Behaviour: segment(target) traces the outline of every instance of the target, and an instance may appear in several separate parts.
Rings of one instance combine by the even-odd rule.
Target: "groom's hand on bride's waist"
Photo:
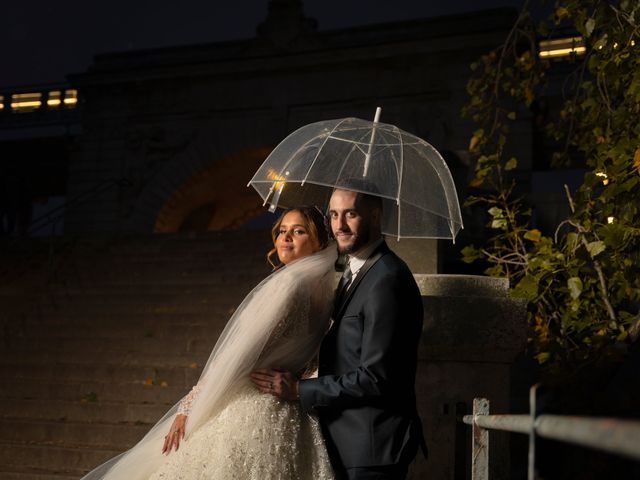
[[[269,369],[258,369],[252,372],[250,376],[251,380],[262,393],[274,395],[285,400],[293,401],[298,400],[298,380],[296,376],[290,372],[277,369],[267,368]]]

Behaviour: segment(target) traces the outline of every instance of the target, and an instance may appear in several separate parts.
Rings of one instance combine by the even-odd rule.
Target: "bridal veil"
[[[214,347],[198,381],[199,392],[193,402],[186,426],[185,440],[225,405],[230,396],[255,367],[278,367],[294,371],[304,366],[314,354],[328,325],[335,283],[334,264],[337,256],[335,246],[331,244],[327,248],[309,256],[297,260],[274,272],[261,282],[248,294],[232,316]],[[145,480],[154,473],[167,457],[161,453],[164,440],[179,406],[179,402],[164,415],[134,447],[100,466],[85,476],[82,480]],[[291,341],[279,342],[273,349],[265,348],[278,333],[278,325],[293,312],[307,316],[303,331],[298,331]]]

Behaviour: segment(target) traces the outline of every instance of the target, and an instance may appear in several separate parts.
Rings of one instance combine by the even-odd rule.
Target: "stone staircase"
[[[0,480],[72,480],[137,442],[160,416],[191,388],[233,309],[253,286],[270,271],[264,256],[270,245],[268,232],[234,232],[158,235],[101,239],[61,239],[0,244]]]

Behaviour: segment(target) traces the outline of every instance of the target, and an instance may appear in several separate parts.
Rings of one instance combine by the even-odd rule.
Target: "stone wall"
[[[69,164],[68,199],[111,180],[124,178],[129,181],[105,190],[66,210],[66,233],[119,232],[148,232],[173,194],[194,183],[194,177],[233,156],[253,169],[254,156],[242,157],[241,152],[268,151],[299,126],[325,119],[347,117],[372,118],[377,106],[383,107],[381,122],[392,123],[427,140],[440,150],[465,151],[472,126],[460,119],[460,110],[466,99],[465,87],[471,61],[501,43],[510,28],[515,12],[506,8],[470,14],[325,32],[290,29],[299,34],[283,42],[269,36],[269,28],[253,39],[215,44],[100,55],[86,73],[70,77],[81,93],[83,105],[83,128]],[[523,138],[519,164],[525,169],[530,155],[527,140]],[[219,212],[233,202],[217,199],[214,206]],[[529,135],[527,119],[521,120],[523,136]],[[244,189],[247,182],[239,182],[236,189]]]
[[[425,318],[420,349],[417,381],[418,405],[429,450],[429,458],[427,462],[419,456],[411,478],[452,480],[467,477],[470,467],[470,437],[467,427],[461,425],[456,417],[471,411],[474,397],[490,398],[492,412],[510,413],[511,370],[516,357],[524,350],[526,343],[526,300],[507,297],[508,283],[507,279],[461,275],[440,275],[416,274],[416,278],[423,296]],[[493,436],[491,446],[491,479],[509,479],[509,447],[506,436]]]

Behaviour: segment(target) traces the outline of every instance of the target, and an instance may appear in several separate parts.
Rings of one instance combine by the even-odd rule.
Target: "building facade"
[[[300,1],[273,1],[268,16],[253,39],[215,44],[100,55],[86,73],[70,78],[82,97],[82,133],[70,158],[68,174],[68,197],[74,198],[88,191],[99,191],[84,201],[70,205],[65,214],[65,233],[78,234],[108,232],[137,233],[236,228],[260,216],[263,211],[259,197],[245,185],[273,147],[287,135],[307,123],[341,117],[372,118],[377,106],[383,107],[381,122],[392,123],[425,139],[441,151],[450,152],[451,167],[461,189],[466,188],[464,160],[471,126],[460,119],[470,63],[484,52],[499,45],[512,24],[516,12],[502,9],[463,15],[323,32],[317,32],[313,21],[304,17]],[[520,156],[524,169],[531,151],[529,130],[524,119]]]

